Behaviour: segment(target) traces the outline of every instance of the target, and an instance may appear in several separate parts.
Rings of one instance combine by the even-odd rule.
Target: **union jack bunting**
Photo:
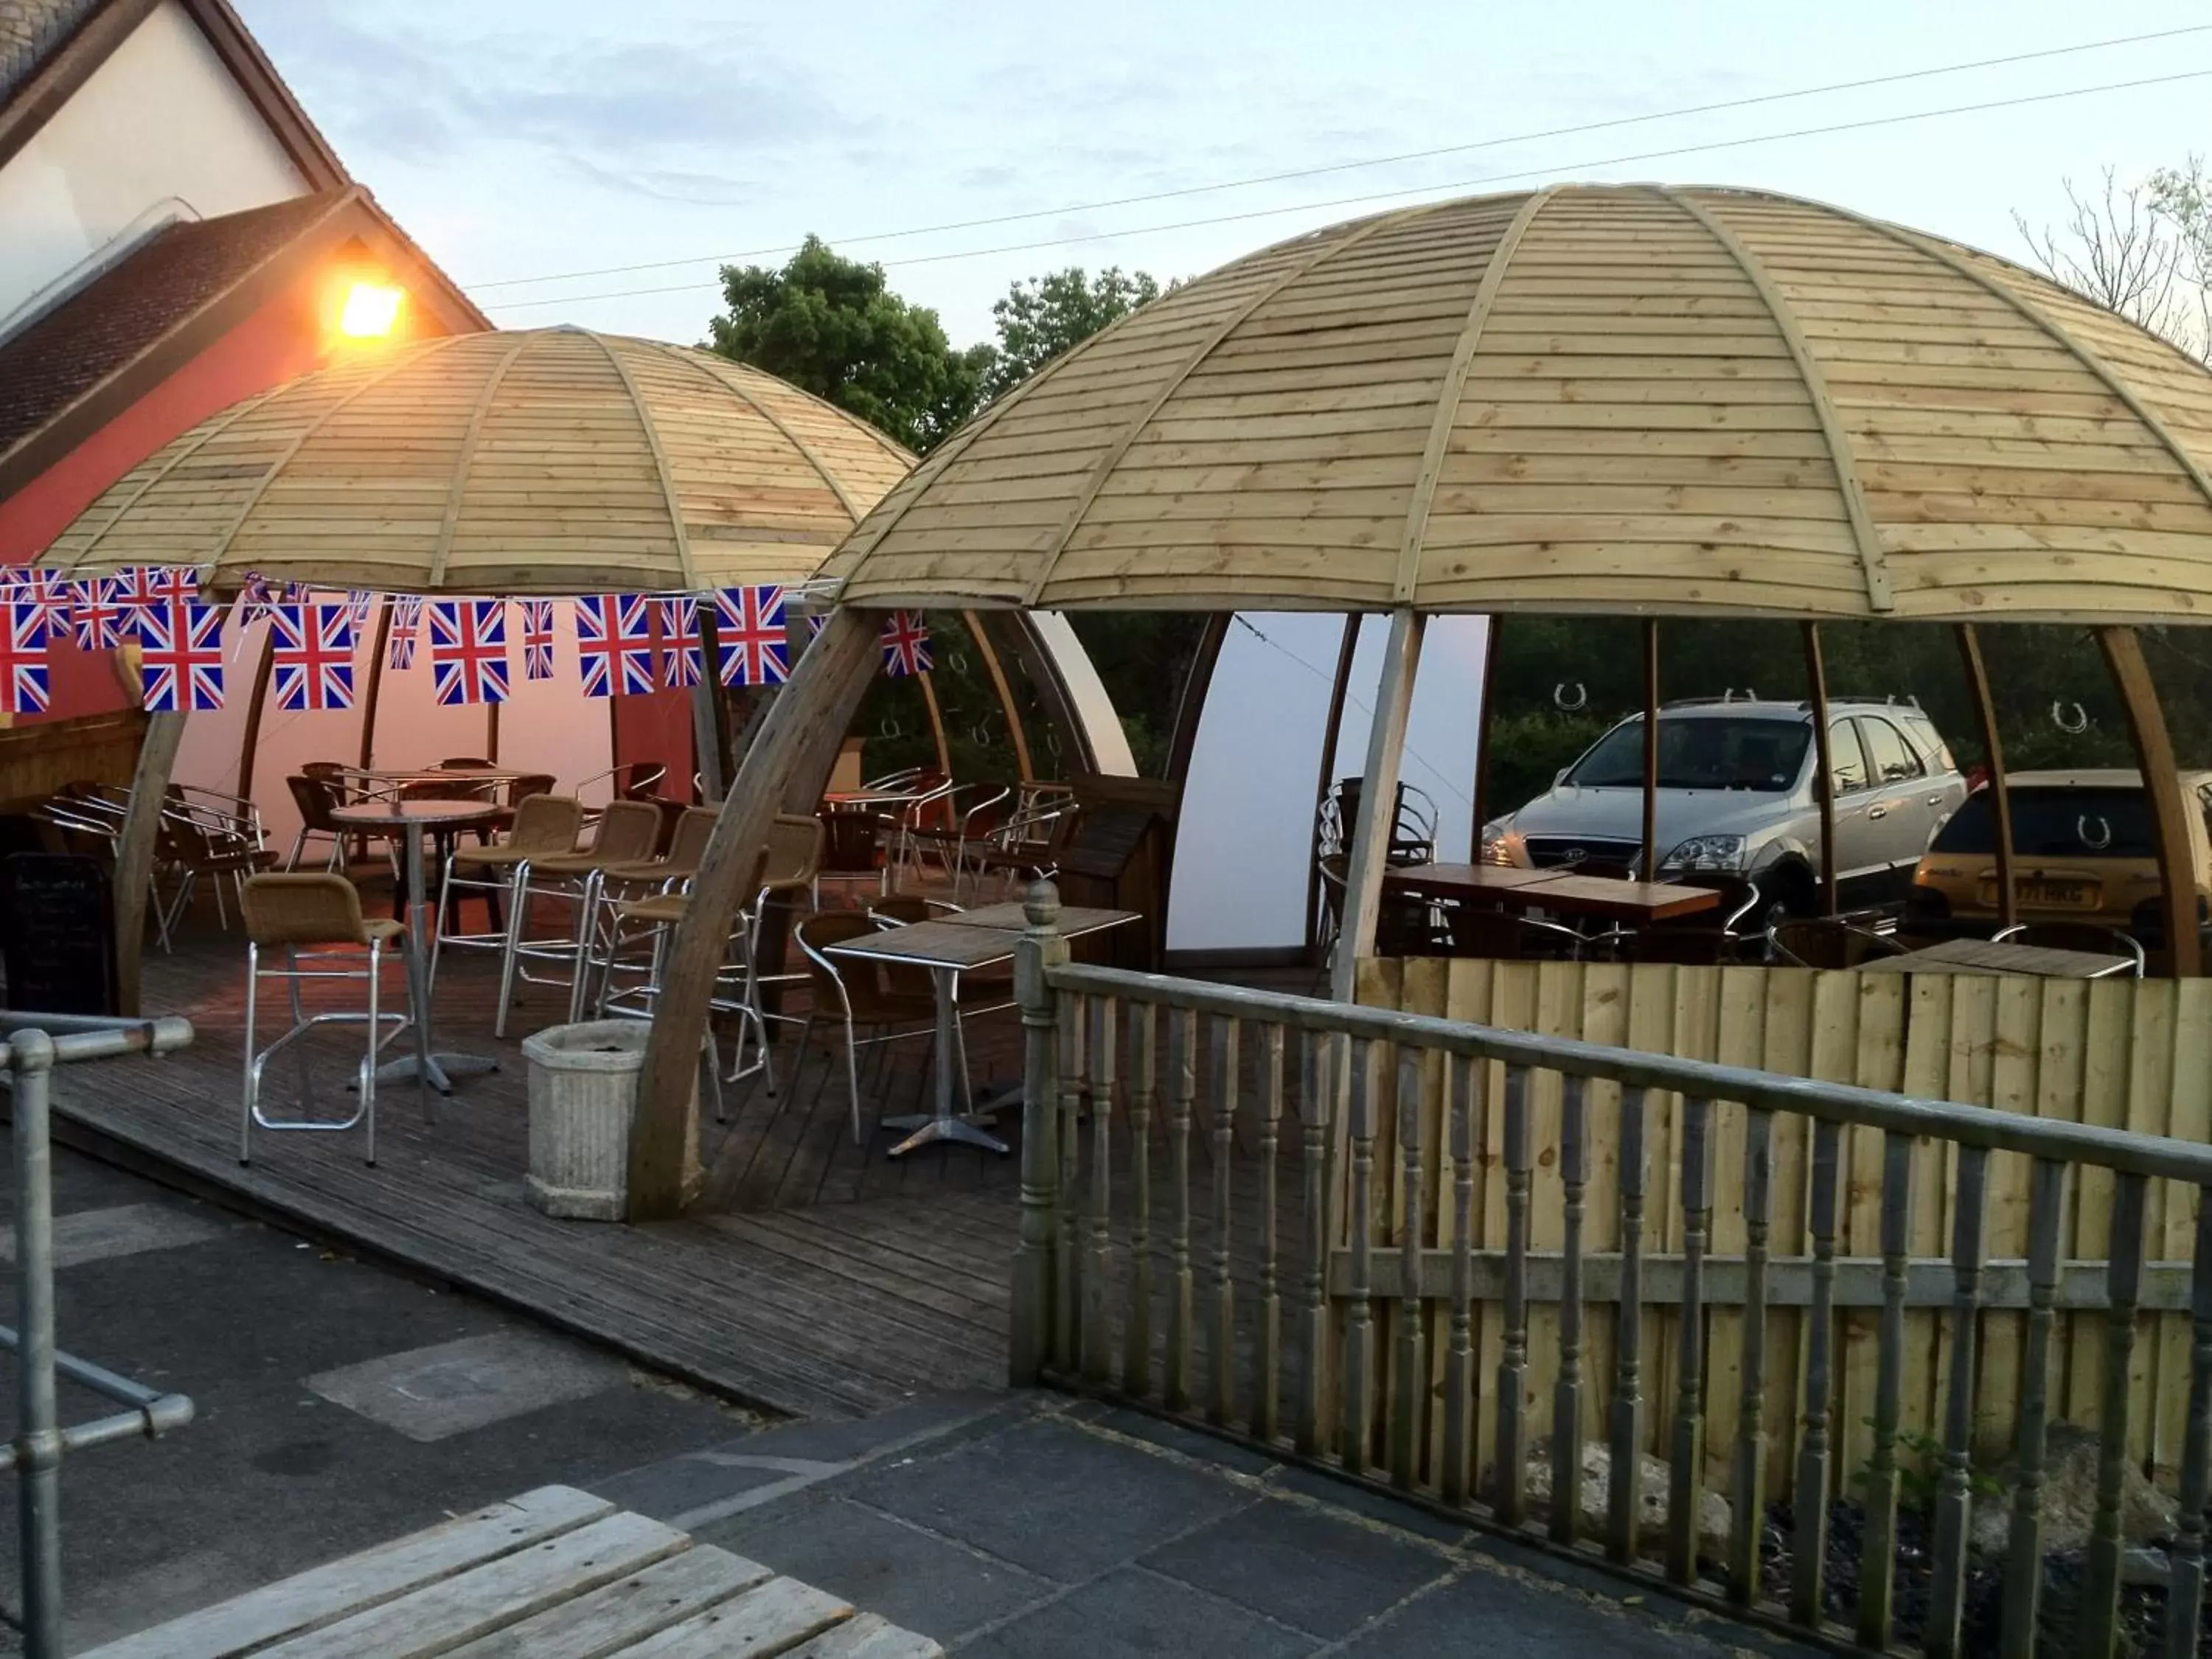
[[[420,595],[398,595],[392,602],[392,621],[388,642],[387,666],[393,670],[404,670],[411,667],[419,632],[423,601]]]
[[[35,604],[13,599],[0,607],[0,712],[13,714],[43,713],[49,708],[48,632]]]
[[[78,582],[72,608],[75,643],[83,651],[111,650],[118,647],[127,635],[125,608],[117,598],[117,582],[112,578],[88,578]]]
[[[684,594],[661,599],[658,605],[662,653],[662,684],[670,690],[698,686],[702,678],[701,630],[696,599]]]
[[[258,574],[248,573],[241,586],[238,620],[240,629],[249,626],[268,616],[275,600],[267,580]]]
[[[123,610],[118,625],[125,637],[142,637],[155,611],[172,603],[192,601],[198,598],[198,572],[188,568],[157,567],[131,567],[120,569],[114,579],[114,596]]]
[[[367,627],[376,600],[376,594],[370,591],[352,591],[349,596],[350,617],[354,629],[357,631]]]
[[[548,680],[555,677],[554,653],[554,601],[549,598],[523,600],[523,645],[526,679]]]
[[[172,599],[149,606],[138,621],[144,708],[151,713],[216,709],[223,707],[224,695],[221,632],[222,612],[219,607],[190,599]]]
[[[647,694],[654,690],[651,634],[646,599],[640,595],[602,595],[579,599],[574,602],[578,646],[584,696],[596,697]]]
[[[76,584],[52,572],[32,569],[24,571],[11,584],[10,600],[33,605],[46,639],[70,635]]]
[[[780,586],[722,588],[716,595],[719,677],[724,685],[762,685],[782,684],[788,678],[789,666],[785,630],[785,589]]]
[[[928,647],[929,633],[923,613],[918,611],[896,611],[888,614],[879,636],[886,675],[894,678],[908,677],[928,671],[933,665],[933,657]]]
[[[272,664],[279,707],[289,711],[349,709],[354,706],[354,655],[356,625],[349,606],[336,604],[278,605],[270,611]]]
[[[495,599],[456,600],[442,599],[429,603],[429,652],[434,676],[435,701],[441,705],[503,702],[508,697],[509,684],[506,648],[505,601]]]

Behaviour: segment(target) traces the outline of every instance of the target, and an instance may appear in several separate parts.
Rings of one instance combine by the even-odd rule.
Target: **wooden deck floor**
[[[1003,1376],[1018,1158],[939,1146],[889,1161],[875,1116],[923,1109],[927,1044],[893,1044],[864,1075],[868,1136],[853,1139],[842,1076],[830,1073],[818,1042],[799,1074],[772,1096],[755,1080],[726,1090],[726,1125],[702,1111],[707,1195],[691,1218],[640,1227],[550,1219],[526,1205],[526,1073],[518,1036],[563,1018],[565,995],[549,988],[526,991],[503,1043],[489,1036],[495,981],[489,956],[451,956],[440,975],[436,1029],[441,1047],[496,1054],[500,1071],[462,1081],[428,1121],[411,1085],[380,1091],[379,1164],[363,1162],[361,1134],[258,1134],[251,1167],[235,1159],[242,1034],[242,944],[209,927],[146,966],[146,1008],[193,1018],[195,1048],[161,1063],[63,1073],[56,1092],[58,1134],[160,1177],[409,1265],[536,1315],[714,1391],[781,1413],[826,1418],[867,1413],[926,1389],[995,1386]],[[970,1048],[978,1079],[1012,1075],[1018,1031],[1010,1013],[976,1022]],[[322,1105],[342,1111],[349,1036],[314,1044]],[[271,1066],[275,1104],[290,1103],[291,1071]]]

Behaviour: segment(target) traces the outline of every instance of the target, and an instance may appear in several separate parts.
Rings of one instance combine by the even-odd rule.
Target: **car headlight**
[[[1739,835],[1707,835],[1690,837],[1676,846],[1661,864],[1662,870],[1740,871],[1743,866],[1746,847],[1745,838]]]
[[[1509,866],[1515,865],[1514,847],[1518,838],[1501,819],[1484,826],[1480,839],[1480,862],[1486,865]]]

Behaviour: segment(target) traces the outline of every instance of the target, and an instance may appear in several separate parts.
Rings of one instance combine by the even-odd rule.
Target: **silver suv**
[[[1668,703],[1659,712],[1656,823],[1662,877],[1719,871],[1753,878],[1772,910],[1809,915],[1816,907],[1820,828],[1812,717],[1808,704],[1738,697]],[[1839,900],[1850,907],[1905,897],[1923,850],[1968,792],[1947,744],[1924,713],[1913,702],[1837,700],[1830,704]],[[1483,827],[1483,861],[1547,868],[1595,861],[1633,865],[1640,862],[1644,734],[1641,714],[1617,724],[1559,776],[1546,794]]]

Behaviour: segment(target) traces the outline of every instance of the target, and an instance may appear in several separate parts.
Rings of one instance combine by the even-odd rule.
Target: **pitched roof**
[[[162,0],[0,0],[0,163],[4,163],[63,106]],[[352,182],[343,166],[226,0],[176,0],[210,45],[268,128],[313,189],[334,189]]]
[[[0,0],[0,104],[6,103],[19,86],[25,82],[86,17],[106,0]]]
[[[215,218],[171,225],[33,324],[0,344],[0,497],[11,493],[241,319],[324,253],[355,240],[368,246],[450,331],[473,331],[490,325],[356,185]]]

